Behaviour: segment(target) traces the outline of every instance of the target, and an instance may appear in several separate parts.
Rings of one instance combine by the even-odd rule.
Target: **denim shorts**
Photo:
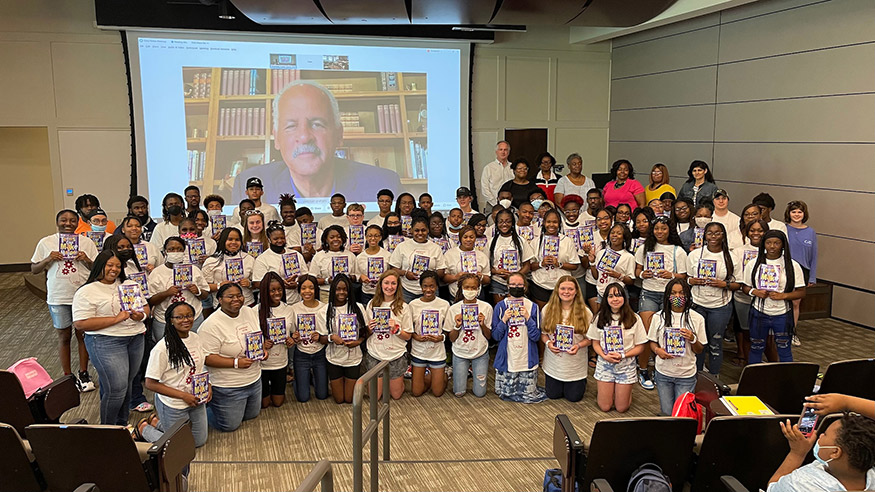
[[[618,364],[611,363],[599,356],[594,376],[597,381],[606,382],[611,382],[619,384],[633,384],[637,382],[637,372],[638,366],[636,357],[629,357],[623,358]]]
[[[61,329],[70,328],[73,322],[72,315],[72,305],[49,305],[50,314],[54,328]]]
[[[413,367],[420,367],[424,368],[426,367],[434,369],[438,369],[446,367],[446,360],[444,359],[437,361],[430,361],[424,360],[414,356],[411,356],[411,363]]]
[[[643,311],[656,312],[661,310],[663,306],[663,293],[642,289],[639,299],[639,312]]]
[[[406,353],[391,361],[390,361],[389,365],[390,379],[402,378],[406,372],[408,366],[409,354]],[[381,361],[369,354],[366,354],[365,359],[367,370],[370,370],[378,365]]]
[[[506,284],[499,283],[493,276],[490,285],[490,293],[494,295],[505,296],[508,292],[508,288]]]

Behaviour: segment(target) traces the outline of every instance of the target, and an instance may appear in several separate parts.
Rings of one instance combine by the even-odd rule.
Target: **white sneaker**
[[[801,342],[797,335],[793,335],[792,337],[792,341],[791,342],[793,346],[801,346]]]
[[[84,393],[94,391],[96,388],[87,371],[81,371],[78,375],[79,388],[80,392]]]

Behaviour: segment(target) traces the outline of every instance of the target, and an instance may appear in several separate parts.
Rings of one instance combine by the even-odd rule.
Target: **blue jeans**
[[[453,371],[453,391],[456,396],[462,396],[466,393],[468,368],[471,367],[473,374],[473,379],[472,392],[477,397],[483,397],[486,393],[487,373],[489,365],[489,351],[474,359],[467,359],[453,355],[452,363]]]
[[[178,421],[188,418],[190,421],[196,448],[204,445],[207,439],[208,431],[208,427],[206,405],[200,405],[183,409],[178,409],[170,407],[164,404],[157,395],[155,398],[155,407],[160,421],[157,428],[150,426],[145,427],[142,434],[145,439],[150,442],[155,442],[161,438],[166,429],[170,428]]]
[[[659,398],[662,415],[671,416],[674,404],[678,397],[687,392],[693,392],[695,388],[697,377],[682,378],[670,377],[662,374],[658,371],[655,371],[654,379]]]
[[[707,352],[709,372],[713,375],[718,376],[722,365],[723,357],[722,347],[724,333],[728,325],[733,308],[733,303],[730,302],[723,306],[715,308],[706,308],[696,305],[692,308],[705,318],[705,323],[706,333],[708,337],[707,343],[702,341],[705,345],[705,350],[701,353],[697,355],[697,370],[702,371],[704,367],[705,358]]]
[[[310,398],[310,389],[311,377],[315,387],[315,395],[317,399],[322,400],[328,398],[328,382],[326,352],[325,348],[313,354],[304,353],[296,348],[293,364],[295,376],[294,387],[296,399],[300,402],[307,402]]]
[[[408,304],[414,300],[418,298],[422,297],[422,294],[417,294],[410,292],[405,289],[403,289],[403,296],[404,302]]]
[[[262,384],[260,378],[248,385],[236,388],[223,388],[212,385],[213,397],[207,405],[207,412],[208,422],[211,427],[224,432],[236,431],[243,421],[255,418],[259,415],[261,407],[261,394]]]
[[[157,318],[153,318],[152,323],[152,332],[153,340],[157,343],[163,339],[165,332],[165,324],[162,319],[160,322]],[[202,313],[194,321],[191,330],[192,332],[196,333],[204,320]]]
[[[97,371],[99,379],[100,409],[100,423],[106,425],[127,425],[129,416],[129,402],[131,397],[132,383],[143,357],[145,337],[141,334],[123,337],[85,334],[85,345],[92,363]]]
[[[374,295],[375,294],[370,294],[363,292],[361,294],[361,302],[362,306],[367,306],[368,303],[373,299]]]
[[[774,336],[780,362],[793,362],[791,343],[791,336],[789,328],[792,317],[792,311],[776,316],[765,315],[752,306],[750,312],[750,334],[751,344],[748,362],[752,364],[762,362],[763,354],[768,336],[771,332]]]

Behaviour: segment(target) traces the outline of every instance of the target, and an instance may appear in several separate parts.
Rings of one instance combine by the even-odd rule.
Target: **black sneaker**
[[[94,391],[96,389],[94,384],[91,379],[89,373],[86,371],[80,371],[78,374],[77,384],[79,391],[83,393],[88,392]]]
[[[652,390],[656,388],[652,380],[649,370],[639,370],[638,379],[640,384],[643,388],[647,390]]]

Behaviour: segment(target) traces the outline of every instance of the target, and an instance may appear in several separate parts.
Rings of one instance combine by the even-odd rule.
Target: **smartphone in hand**
[[[803,411],[798,423],[798,427],[805,437],[809,437],[814,431],[820,416],[815,414],[815,409],[806,407]]]

